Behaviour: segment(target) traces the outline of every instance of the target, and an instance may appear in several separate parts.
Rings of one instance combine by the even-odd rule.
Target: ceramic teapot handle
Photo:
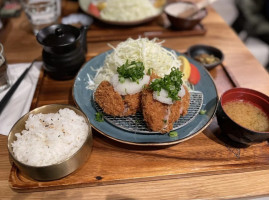
[[[81,36],[81,42],[84,52],[87,53],[87,33],[89,26],[83,26],[80,28]]]

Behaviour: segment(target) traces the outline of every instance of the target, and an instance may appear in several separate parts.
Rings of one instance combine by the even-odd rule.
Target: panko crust
[[[182,99],[181,100],[181,108],[182,110],[181,115],[183,116],[187,114],[189,106],[190,106],[190,93],[189,93],[187,88],[185,85],[183,86],[186,92]]]
[[[163,121],[167,112],[167,106],[164,104],[160,102],[153,99],[153,95],[152,91],[148,89],[144,89],[142,92],[141,105],[142,103],[142,109],[144,120],[149,128],[154,131],[161,132],[164,126],[165,122]]]
[[[107,81],[102,81],[97,88],[94,94],[94,96],[95,100],[105,113],[114,116],[122,116],[125,108],[123,99],[122,99],[121,95],[114,91],[114,89],[112,85]]]
[[[127,116],[135,114],[136,112],[140,110],[141,93],[142,92],[131,95],[126,95],[122,96],[114,90],[113,86],[107,81],[102,81],[96,90],[95,95],[94,93],[95,100],[105,113],[114,116]]]
[[[140,110],[141,106],[140,107],[141,101],[141,92],[131,95],[126,95],[122,97],[124,99],[125,107],[126,108],[128,109],[125,109],[124,116],[134,115],[134,114]]]
[[[168,105],[160,102],[154,99],[153,97],[153,93],[151,90],[147,89],[143,90],[141,100],[144,119],[148,127],[152,130],[157,132],[166,133],[172,130],[174,122],[178,120],[181,115],[183,116],[183,115],[187,114],[190,102],[190,95],[186,87],[184,86],[186,93],[182,99],[173,103],[172,105]],[[169,115],[169,117],[166,116]]]

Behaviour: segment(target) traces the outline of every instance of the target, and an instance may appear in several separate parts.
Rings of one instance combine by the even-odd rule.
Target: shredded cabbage
[[[101,18],[112,21],[133,21],[143,19],[152,16],[157,15],[160,11],[160,9],[155,8],[152,3],[148,0],[107,0],[106,5],[106,6],[101,12]]]
[[[110,81],[112,75],[117,74],[117,67],[123,65],[127,60],[132,61],[138,61],[143,62],[145,69],[145,73],[150,69],[152,69],[154,73],[161,77],[162,77],[166,74],[170,74],[172,68],[174,67],[180,69],[181,63],[174,51],[170,51],[166,49],[161,46],[162,42],[157,42],[157,39],[149,40],[148,38],[144,38],[132,39],[130,38],[125,41],[118,44],[116,48],[110,45],[114,50],[111,54],[108,54],[105,59],[104,64],[97,72],[93,80],[94,84],[89,85],[88,89],[94,89],[104,80]]]

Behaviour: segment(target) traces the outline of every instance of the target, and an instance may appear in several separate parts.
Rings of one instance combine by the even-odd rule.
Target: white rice
[[[86,139],[88,134],[88,126],[84,118],[76,114],[73,110],[67,108],[61,109],[56,113],[42,114],[42,113],[34,115],[32,113],[26,121],[25,128],[21,133],[16,133],[17,140],[12,143],[13,151],[15,156],[17,160],[25,164],[33,166],[45,166],[55,164],[63,161],[68,158],[72,155],[82,146]]]

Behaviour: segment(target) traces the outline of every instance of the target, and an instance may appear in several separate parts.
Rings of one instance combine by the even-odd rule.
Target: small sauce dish
[[[194,45],[190,47],[187,51],[187,54],[193,59],[201,63],[206,69],[210,70],[214,68],[223,62],[224,58],[224,53],[223,55],[222,51],[217,48],[212,46],[199,44],[200,45]]]

